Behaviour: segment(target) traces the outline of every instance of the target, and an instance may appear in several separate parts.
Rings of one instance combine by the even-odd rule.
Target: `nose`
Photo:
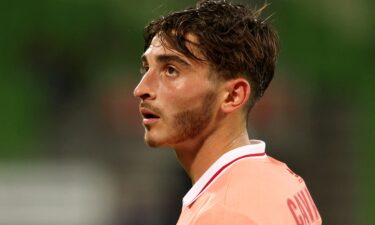
[[[148,73],[151,71],[148,71],[142,78],[134,90],[133,94],[134,94],[135,97],[138,97],[142,99],[143,100],[145,100],[150,99],[148,100],[154,99],[156,95],[154,91],[153,91],[155,83],[155,81],[153,81],[151,76],[152,74]]]

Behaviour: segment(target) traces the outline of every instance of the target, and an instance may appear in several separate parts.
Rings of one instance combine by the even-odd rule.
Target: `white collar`
[[[209,168],[198,180],[192,187],[184,197],[183,200],[183,207],[191,204],[216,180],[223,171],[231,165],[238,160],[249,157],[256,158],[262,158],[266,157],[265,150],[265,142],[258,140],[250,140],[250,144],[229,151],[224,154],[216,161],[212,164]]]

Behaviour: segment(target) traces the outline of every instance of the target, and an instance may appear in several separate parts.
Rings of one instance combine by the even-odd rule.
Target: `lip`
[[[143,124],[146,125],[150,125],[154,123],[155,123],[160,120],[160,118],[156,113],[151,110],[147,108],[141,107],[140,110],[140,112],[143,118]],[[146,118],[147,113],[152,115],[156,117]]]
[[[150,125],[157,122],[159,119],[160,118],[143,118],[143,124],[146,125]]]

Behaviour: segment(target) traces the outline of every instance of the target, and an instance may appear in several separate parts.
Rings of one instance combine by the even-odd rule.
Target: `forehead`
[[[142,57],[146,59],[155,55],[168,54],[177,55],[182,58],[183,58],[187,61],[188,61],[192,64],[207,64],[207,62],[204,58],[202,53],[198,50],[197,43],[198,45],[197,39],[194,35],[190,34],[186,34],[186,46],[191,53],[196,57],[199,59],[195,59],[179,51],[173,46],[168,42],[167,38],[166,38],[159,34],[158,34],[153,37],[153,38],[149,46],[144,53]]]

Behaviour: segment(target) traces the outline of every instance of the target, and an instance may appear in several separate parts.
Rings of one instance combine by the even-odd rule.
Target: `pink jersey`
[[[292,172],[285,164],[270,157],[265,154],[265,143],[258,140],[251,140],[251,144],[229,151],[219,158],[199,179],[193,186],[183,199],[183,208],[179,219],[176,225],[320,225],[322,221],[318,211],[302,178]]]

